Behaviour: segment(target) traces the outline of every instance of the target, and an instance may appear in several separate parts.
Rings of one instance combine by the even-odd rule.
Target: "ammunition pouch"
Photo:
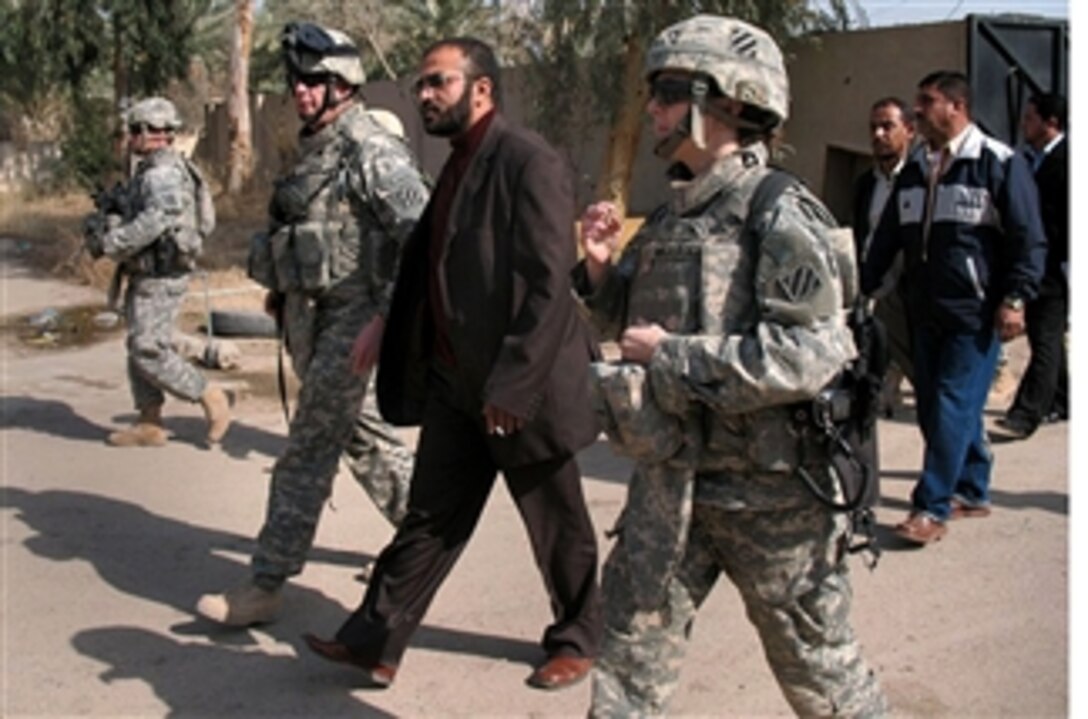
[[[683,418],[664,413],[655,402],[646,369],[640,365],[597,362],[590,364],[590,394],[592,406],[616,453],[641,461],[657,463],[670,459],[679,453],[684,446]]]
[[[250,278],[268,289],[280,292],[295,291],[314,293],[328,288],[331,284],[331,260],[325,235],[330,230],[317,223],[302,223],[297,225],[280,226],[270,234],[264,232],[258,233],[251,238],[247,267],[247,273]]]
[[[324,185],[319,186],[316,191],[311,190],[304,181],[306,176],[292,176],[276,181],[269,207],[269,214],[276,223],[287,225],[305,221],[311,200]]]
[[[269,234],[261,231],[251,237],[247,263],[247,276],[268,290],[279,291],[272,251],[272,244]]]
[[[130,274],[160,278],[175,277],[189,273],[193,268],[192,258],[181,252],[172,232],[160,238],[125,262],[126,271]]]
[[[269,211],[275,229],[268,233],[258,233],[251,240],[246,272],[255,281],[269,289],[281,292],[294,291],[313,293],[327,289],[332,284],[333,270],[329,237],[339,231],[338,226],[327,218],[323,221],[309,219],[310,207],[313,201],[335,177],[335,172],[326,176],[310,175],[292,175],[277,182],[270,204]]]

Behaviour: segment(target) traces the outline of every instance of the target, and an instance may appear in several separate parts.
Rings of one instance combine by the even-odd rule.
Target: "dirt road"
[[[287,592],[288,610],[280,623],[250,631],[221,631],[195,618],[191,608],[199,595],[242,580],[264,508],[270,466],[283,445],[284,421],[274,402],[242,399],[235,423],[220,449],[203,447],[199,407],[170,402],[165,413],[173,441],[162,449],[118,450],[102,444],[107,431],[132,419],[119,337],[81,349],[39,352],[7,341],[3,350],[2,638],[2,716],[585,716],[588,684],[550,695],[522,684],[540,654],[537,642],[549,612],[519,520],[503,488],[495,491],[476,536],[424,622],[393,687],[382,693],[353,689],[353,670],[329,665],[308,653],[299,636],[306,630],[329,635],[362,596],[357,569],[392,533],[346,472],[338,479],[308,567]],[[921,455],[919,433],[907,418],[882,423],[883,501],[878,513],[886,553],[873,573],[854,560],[855,623],[869,660],[876,668],[898,716],[1066,716],[1068,691],[1068,425],[1046,425],[1030,441],[995,445],[994,516],[955,523],[945,541],[920,551],[898,545],[887,529],[904,514]],[[697,621],[673,714],[738,717],[788,715],[733,589],[725,581],[715,589]],[[581,456],[590,506],[601,539],[622,505],[627,467],[601,442]],[[98,295],[26,276],[7,261],[1,266],[7,315],[64,302],[98,301]],[[1014,363],[1023,364],[1023,343],[1014,346]]]

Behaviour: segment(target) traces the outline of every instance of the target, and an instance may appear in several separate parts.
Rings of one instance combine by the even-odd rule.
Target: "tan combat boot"
[[[243,627],[271,622],[276,618],[282,603],[281,589],[269,590],[262,589],[250,581],[240,586],[229,590],[221,594],[206,594],[199,599],[196,609],[200,615],[214,622],[228,626]]]
[[[227,395],[219,385],[209,384],[200,398],[200,402],[203,408],[208,424],[207,441],[214,444],[219,442],[225,434],[231,422],[230,413],[230,405]]]
[[[129,428],[111,433],[107,438],[107,443],[113,446],[122,447],[164,446],[167,440],[166,433],[162,425],[161,415],[162,405],[151,405],[140,410],[140,414],[136,423]]]

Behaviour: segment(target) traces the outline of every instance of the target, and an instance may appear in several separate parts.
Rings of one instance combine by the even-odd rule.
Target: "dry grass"
[[[82,221],[94,209],[89,194],[71,193],[46,197],[37,197],[8,195],[0,203],[0,237],[15,239],[20,243],[19,258],[31,271],[103,289],[107,287],[113,271],[113,263],[105,258],[94,262],[83,250]],[[221,287],[244,280],[244,268],[250,236],[265,225],[267,196],[266,192],[231,198],[217,198],[217,230],[206,243],[201,265],[211,271],[213,287]]]
[[[32,271],[103,289],[108,287],[114,264],[105,258],[94,262],[82,249],[83,243],[81,229],[83,218],[94,209],[88,194],[72,193],[49,197],[6,197],[0,204],[0,236],[20,240],[20,258]],[[218,196],[216,202],[218,223],[215,233],[205,244],[205,252],[199,264],[209,272],[210,285],[214,290],[246,283],[244,270],[251,235],[265,227],[269,188],[234,197]],[[619,245],[621,249],[642,224],[641,217],[625,220]]]

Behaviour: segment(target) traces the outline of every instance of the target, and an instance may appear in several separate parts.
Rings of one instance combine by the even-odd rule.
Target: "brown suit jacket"
[[[496,114],[470,164],[453,201],[438,278],[459,376],[471,404],[491,403],[527,421],[523,430],[507,438],[488,436],[488,445],[498,467],[513,467],[571,454],[594,441],[599,431],[587,398],[588,364],[598,353],[590,331],[578,312],[570,285],[570,271],[576,260],[576,242],[573,233],[575,210],[571,174],[560,156],[536,134],[511,126]],[[377,380],[377,395],[382,415],[394,425],[415,425],[421,421],[433,332],[427,306],[428,248],[433,207],[429,206],[404,248],[383,341]]]

